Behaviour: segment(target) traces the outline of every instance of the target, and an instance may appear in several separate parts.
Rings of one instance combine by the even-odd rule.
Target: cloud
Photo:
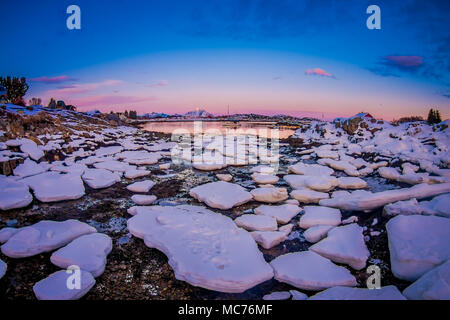
[[[38,82],[42,83],[49,84],[61,83],[69,81],[77,81],[77,79],[71,78],[66,75],[61,75],[63,76],[50,77],[44,76],[36,78],[32,78],[28,79],[29,81],[34,82]]]
[[[418,56],[414,55],[390,55],[388,56],[382,57],[381,61],[380,63],[385,65],[403,70],[409,71],[411,70],[415,70],[423,65],[423,57]]]
[[[83,83],[65,86],[62,86],[56,89],[46,91],[46,95],[55,96],[65,95],[70,94],[77,94],[86,93],[91,91],[102,87],[119,85],[125,83],[120,80],[106,80],[101,82]]]
[[[273,77],[272,80],[280,80],[283,78],[280,76],[275,76],[277,77]]]
[[[334,75],[331,74],[320,68],[316,68],[312,69],[307,69],[305,72],[306,75],[313,75],[326,77],[335,78]]]
[[[163,87],[168,85],[168,81],[166,80],[159,80],[159,81],[153,84],[147,85],[147,87]]]

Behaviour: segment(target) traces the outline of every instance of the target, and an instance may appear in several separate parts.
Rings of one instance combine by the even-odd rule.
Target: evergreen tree
[[[28,83],[27,85],[25,77],[20,78],[14,77],[12,78],[9,76],[5,78],[0,77],[0,84],[5,87],[7,92],[6,97],[7,101],[11,103],[16,103],[16,102],[24,104],[22,97],[25,95],[29,88]]]

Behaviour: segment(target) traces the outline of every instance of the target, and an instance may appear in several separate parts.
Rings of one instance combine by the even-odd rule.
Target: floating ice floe
[[[0,175],[0,210],[8,210],[16,208],[26,207],[32,202],[33,198],[29,191],[29,187],[25,184],[21,182],[16,181],[12,178],[7,177],[3,175]]]
[[[39,200],[43,202],[52,202],[66,200],[72,200],[81,198],[85,193],[83,182],[79,175],[65,174],[60,174],[56,172],[48,172],[25,178],[21,181],[29,186],[34,192],[34,196]]]
[[[73,277],[73,271],[69,273],[65,270],[61,270],[54,273],[42,280],[38,282],[33,286],[33,290],[38,300],[77,300],[84,296],[95,284],[95,278],[88,272],[80,269],[80,288],[71,288],[66,284],[72,280],[68,277]]]
[[[450,260],[447,261],[438,266],[428,271],[412,284],[403,291],[403,295],[410,300],[450,300]]]
[[[251,200],[252,200],[252,194],[242,187],[236,184],[231,183],[222,181],[212,182],[201,185],[194,188],[190,190],[190,195],[194,198],[201,202],[203,202],[210,207],[225,210],[230,209],[236,206],[241,205]]]
[[[367,260],[369,256],[369,252],[364,241],[363,228],[354,223],[343,226],[334,228],[329,231],[327,237],[309,248],[311,250],[335,262],[349,265],[354,269],[359,270],[365,267]]]
[[[400,215],[393,218],[386,224],[389,246],[392,272],[398,278],[411,281],[416,280],[431,269],[444,262],[450,258],[450,219],[441,217],[416,215],[406,216]]]
[[[290,204],[282,204],[284,205],[272,206],[266,205],[262,205],[254,209],[255,214],[263,215],[272,217],[276,219],[278,223],[282,224],[286,224],[302,210],[299,206]]]
[[[301,252],[289,253],[276,258],[269,263],[274,269],[275,277],[278,281],[287,283],[301,289],[310,290],[321,290],[335,286],[354,286],[357,284],[356,280],[347,269],[336,265],[328,259],[321,256],[311,251],[303,251]]]
[[[296,190],[291,191],[290,196],[295,199],[302,203],[310,204],[315,203],[319,203],[320,200],[329,198],[329,194],[328,193],[320,192],[308,189],[296,189]]]
[[[294,165],[289,166],[289,171],[294,173],[295,174],[299,175],[316,176],[328,176],[334,173],[334,170],[326,166],[324,166],[317,164],[309,164],[301,163],[301,162]]]
[[[32,160],[28,159],[25,159],[23,163],[18,165],[13,171],[14,176],[22,177],[22,178],[39,174],[48,171],[50,167],[49,167],[48,163],[37,163]]]
[[[338,180],[338,184],[339,188],[346,189],[361,189],[367,187],[367,183],[363,179],[356,177],[339,177]]]
[[[277,292],[273,292],[269,294],[263,296],[262,300],[286,300],[290,298],[291,297],[291,293],[288,291],[281,291]]]
[[[441,184],[435,184],[431,185],[425,184],[421,184],[408,188],[389,190],[376,193],[364,192],[353,192],[348,196],[336,197],[338,198],[324,199],[319,201],[320,205],[338,208],[343,210],[354,211],[369,211],[397,201],[407,200],[413,198],[420,199],[438,195],[450,192],[450,183],[443,183]]]
[[[251,231],[272,231],[277,230],[277,222],[275,218],[269,216],[249,214],[245,214],[240,216],[234,220],[237,226],[245,229]]]
[[[257,173],[253,173],[252,176],[251,176],[254,181],[259,184],[274,184],[278,182],[279,178],[279,177],[274,175]]]
[[[132,201],[139,205],[149,205],[155,201],[156,201],[157,197],[154,195],[144,195],[136,194],[138,195],[133,195],[131,198]]]
[[[146,180],[137,182],[131,184],[126,187],[129,191],[140,193],[145,193],[149,191],[155,184],[152,180]]]
[[[255,241],[265,249],[269,249],[279,244],[285,240],[287,236],[287,233],[282,231],[254,231],[249,233],[251,234],[251,235]]]
[[[51,255],[50,259],[53,264],[62,268],[67,268],[72,265],[76,265],[82,270],[90,272],[94,278],[101,275],[104,271],[106,263],[106,257],[112,249],[112,241],[110,237],[101,233],[92,233],[90,234],[84,235],[77,238],[64,247],[56,251]]]
[[[352,288],[339,286],[330,288],[315,295],[309,298],[311,300],[406,300],[406,299],[395,286],[392,285],[386,286],[379,289]]]
[[[4,261],[0,259],[0,280],[5,274],[7,269],[7,265]]]
[[[169,257],[169,264],[174,270],[175,275],[178,280],[186,281],[193,285],[221,292],[242,292],[273,277],[273,270],[265,261],[255,242],[248,232],[237,227],[232,219],[198,206],[182,205],[164,207],[156,206],[147,208],[128,220],[128,230],[136,237],[143,238],[146,245],[163,251]]]
[[[121,178],[118,174],[105,169],[91,169],[87,168],[82,176],[83,181],[90,187],[94,189],[98,189],[105,188],[109,187],[118,182],[120,182]]]
[[[299,226],[304,229],[307,229],[314,226],[321,225],[336,226],[341,223],[341,215],[340,210],[332,208],[319,206],[304,206],[304,213],[301,217],[299,222]]]
[[[266,187],[260,187],[262,188],[258,188],[251,190],[251,194],[256,201],[267,203],[275,203],[280,202],[287,199],[288,197],[287,191],[286,188]]]
[[[323,192],[327,192],[332,190],[338,185],[338,181],[336,177],[330,176],[317,176],[295,175],[286,175],[282,178],[294,189],[303,189],[308,188],[317,191]]]
[[[309,228],[305,231],[304,231],[303,235],[307,241],[311,243],[315,243],[319,241],[327,236],[329,230],[330,230],[335,227],[334,226],[326,225],[317,225]]]
[[[32,256],[43,252],[47,252],[63,246],[80,236],[91,233],[96,232],[96,229],[86,224],[76,220],[68,220],[61,222],[43,220],[33,225],[20,228],[8,239],[6,243],[1,246],[2,253],[9,257],[16,258],[20,258]]]

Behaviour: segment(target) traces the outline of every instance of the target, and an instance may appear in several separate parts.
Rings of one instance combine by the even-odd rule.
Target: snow
[[[96,150],[95,155],[98,156],[108,156],[116,154],[122,151],[124,147],[120,146],[110,146],[108,147],[102,147]]]
[[[44,153],[37,145],[35,142],[29,139],[21,139],[21,141],[20,150],[25,153],[32,159],[36,161],[43,157]]]
[[[38,282],[33,286],[33,290],[38,300],[77,300],[84,296],[95,284],[95,278],[88,272],[82,270],[80,275],[81,279],[80,284],[81,284],[80,289],[75,288],[70,290],[67,285],[67,282],[71,280],[74,274],[67,273],[65,269],[54,273],[42,280]]]
[[[426,184],[421,184],[408,188],[389,190],[376,193],[357,193],[353,192],[350,196],[320,200],[318,204],[325,206],[339,208],[343,210],[354,211],[369,211],[397,201],[406,200],[414,198],[420,199],[438,195],[441,194],[450,192],[450,183],[443,183],[439,184],[430,185]]]
[[[68,220],[60,222],[44,220],[33,225],[21,228],[12,236],[9,239],[1,248],[2,253],[11,258],[20,258],[32,256],[44,252],[48,252],[63,246],[82,235],[96,232],[96,229],[82,222],[75,220]]]
[[[76,265],[82,270],[90,272],[94,278],[101,275],[104,271],[106,263],[106,257],[112,249],[112,241],[110,237],[101,233],[92,233],[90,234],[84,235],[77,238],[64,247],[56,251],[51,255],[50,259],[53,264],[62,268],[67,268],[72,265]]]
[[[39,200],[43,202],[52,202],[66,200],[72,200],[81,198],[85,193],[84,185],[80,177],[81,176],[69,174],[60,174],[56,172],[48,172],[26,178],[20,181],[22,181],[30,187],[34,192],[34,196]]]
[[[5,274],[7,269],[7,265],[4,261],[0,259],[0,280]]]
[[[338,181],[336,177],[330,176],[317,176],[295,175],[285,175],[284,180],[294,189],[301,189],[308,188],[316,191],[323,192],[327,192],[332,190],[338,185]]]
[[[262,300],[286,300],[290,298],[291,296],[290,292],[286,291],[281,291],[283,292],[273,292],[269,294],[263,296]]]
[[[29,187],[21,182],[16,181],[12,178],[10,178],[0,174],[0,210],[8,210],[16,208],[26,207],[32,202],[33,198],[29,191]]]
[[[249,233],[251,234],[251,235],[255,241],[265,249],[269,249],[279,244],[285,240],[287,235],[286,232],[280,231],[254,231]]]
[[[220,181],[224,181],[227,182],[231,181],[233,177],[232,176],[231,174],[216,174],[216,176]]]
[[[44,172],[48,170],[49,168],[48,164],[44,163],[37,163],[32,160],[28,159],[25,159],[23,163],[19,164],[13,171],[14,175],[22,178],[39,174]]]
[[[133,195],[131,198],[132,201],[139,205],[149,205],[155,201],[156,201],[157,197],[154,195],[144,195],[136,194],[138,195]]]
[[[275,203],[280,202],[287,199],[288,197],[287,191],[286,188],[266,187],[260,187],[262,188],[258,188],[251,190],[251,194],[256,201],[267,203]]]
[[[338,286],[330,288],[315,295],[309,298],[309,300],[406,300],[405,298],[395,286],[392,285],[383,287],[379,289],[351,288]]]
[[[126,188],[130,191],[138,193],[144,193],[149,192],[149,190],[156,184],[151,180],[144,180],[142,181],[136,182],[129,185]]]
[[[98,189],[105,188],[109,187],[118,182],[120,182],[121,178],[118,174],[105,169],[91,169],[87,168],[82,176],[83,181],[90,187],[94,189]]]
[[[335,227],[334,226],[324,225],[317,225],[307,229],[303,234],[303,235],[307,241],[311,243],[315,243],[319,241],[327,236],[329,230],[330,230]]]
[[[257,173],[253,173],[251,177],[256,183],[261,184],[274,184],[278,182],[279,178],[278,176],[266,174]]]
[[[240,216],[234,220],[237,226],[245,229],[251,231],[272,231],[277,230],[277,222],[275,218],[269,216],[249,214],[245,214]]]
[[[204,184],[196,187],[190,190],[190,196],[196,199],[200,202],[203,202],[210,207],[225,210],[230,209],[236,206],[241,205],[251,200],[252,200],[252,194],[250,193],[244,188],[236,184],[231,183],[222,181],[218,181]]]
[[[329,194],[327,193],[314,191],[309,189],[296,189],[296,190],[291,191],[290,196],[295,199],[302,203],[310,204],[311,203],[319,203],[320,200],[329,198]]]
[[[423,275],[416,281],[404,290],[403,294],[407,299],[412,300],[450,300],[450,260],[447,261],[436,267],[430,270]]]
[[[334,228],[328,232],[328,236],[324,239],[309,248],[315,252],[335,262],[349,265],[356,270],[360,270],[366,266],[366,262],[369,256],[369,252],[364,241],[363,228],[354,223],[343,226]]]
[[[334,170],[326,166],[324,166],[317,164],[309,164],[301,163],[301,162],[294,165],[289,166],[289,171],[294,173],[295,174],[299,175],[316,176],[328,176],[334,173]]]
[[[339,188],[346,189],[359,189],[367,187],[367,183],[362,179],[357,177],[339,177],[338,180],[338,184]]]
[[[302,210],[299,206],[290,204],[285,204],[277,206],[262,205],[254,209],[255,214],[263,215],[273,217],[277,220],[278,223],[282,224],[286,224]]]
[[[450,248],[447,243],[450,243],[450,219],[441,217],[416,215],[406,216],[400,215],[391,219],[386,225],[390,252],[392,273],[398,278],[411,281],[416,280],[428,271],[450,258]]]
[[[174,269],[175,277],[179,280],[186,281],[193,285],[221,292],[242,292],[273,277],[273,270],[265,261],[255,242],[248,232],[237,227],[232,219],[198,206],[182,205],[164,207],[156,206],[143,209],[136,215],[128,220],[128,230],[136,237],[143,238],[146,245],[163,251],[168,257],[170,266]]]
[[[301,217],[299,222],[299,226],[304,229],[307,229],[314,226],[319,225],[338,226],[341,222],[341,215],[340,210],[332,208],[319,206],[304,206],[304,213]]]
[[[336,265],[329,260],[311,251],[304,251],[300,252],[290,253],[278,257],[271,261],[271,265],[274,269],[275,279],[281,282],[284,282],[301,289],[310,290],[321,290],[335,286],[354,286],[357,284],[356,280],[347,269]]]

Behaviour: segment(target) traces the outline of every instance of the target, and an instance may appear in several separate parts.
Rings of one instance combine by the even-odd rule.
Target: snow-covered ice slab
[[[427,272],[450,258],[450,219],[441,217],[416,215],[406,216],[400,215],[391,219],[386,225],[388,237],[392,272],[398,278],[413,281],[417,279]]]
[[[224,168],[228,166],[227,165],[224,160],[224,162],[222,163],[198,163],[194,162],[193,167],[198,170],[205,171],[210,171],[219,170]]]
[[[312,176],[328,176],[334,173],[334,170],[326,166],[324,166],[317,164],[313,164],[297,163],[297,164],[289,166],[289,171],[295,173],[293,174]]]
[[[287,199],[288,197],[287,191],[286,188],[268,187],[260,187],[262,188],[258,188],[251,190],[251,194],[256,201],[267,203],[277,203]]]
[[[5,274],[7,269],[7,265],[4,261],[0,259],[0,280]]]
[[[37,163],[32,160],[28,159],[25,159],[23,163],[19,164],[13,171],[14,176],[22,177],[22,178],[39,174],[49,170],[49,165],[46,163]]]
[[[277,230],[277,222],[275,218],[269,216],[249,214],[245,214],[240,216],[234,220],[237,226],[245,229],[251,231],[273,231]]]
[[[279,181],[279,177],[274,175],[257,173],[253,173],[252,176],[251,176],[254,181],[259,184],[274,184],[278,182]]]
[[[233,177],[231,174],[216,174],[216,177],[221,181],[229,182],[230,181],[234,178]]]
[[[19,229],[10,227],[6,227],[1,229],[0,230],[0,243],[4,243],[10,239]]]
[[[24,207],[28,205],[32,202],[33,198],[29,190],[28,186],[21,182],[16,181],[12,178],[7,177],[3,175],[0,175],[0,210],[6,210]]]
[[[90,187],[94,189],[98,189],[105,188],[109,187],[121,180],[120,176],[118,174],[105,169],[86,169],[82,177],[83,181]]]
[[[149,191],[155,184],[152,180],[146,180],[137,182],[131,184],[126,187],[129,191],[140,193],[145,193]]]
[[[344,196],[335,198],[320,200],[319,204],[325,206],[333,207],[350,211],[369,211],[397,201],[407,200],[412,198],[421,199],[450,192],[450,183],[444,183],[440,184],[435,184],[431,185],[425,184],[421,184],[408,188],[389,190],[376,193],[354,192],[349,196]]]
[[[27,139],[23,138],[25,139],[21,139],[21,141],[20,150],[25,153],[32,159],[36,161],[43,157],[44,153],[37,145],[33,140]]]
[[[98,169],[104,169],[115,172],[125,172],[137,168],[134,166],[132,166],[127,163],[122,162],[114,160],[108,160],[106,161],[94,163],[94,167]]]
[[[308,188],[316,191],[323,192],[327,192],[332,190],[338,185],[338,181],[336,177],[323,175],[324,176],[317,176],[295,175],[286,175],[282,178],[294,189],[303,189]]]
[[[309,298],[311,300],[406,300],[406,299],[395,286],[392,285],[383,287],[379,289],[353,288],[347,287],[343,287],[339,286],[330,288],[315,295]]]
[[[304,229],[306,229],[318,225],[338,226],[341,222],[341,215],[340,210],[332,208],[319,206],[304,206],[304,213],[301,217],[299,222],[299,226]]]
[[[102,147],[96,150],[95,155],[98,156],[108,156],[116,154],[122,151],[124,147],[120,146],[111,146],[109,147]]]
[[[286,300],[290,298],[291,297],[291,293],[288,291],[280,291],[276,292],[273,292],[269,294],[263,296],[262,300]]]
[[[339,263],[347,264],[357,270],[363,269],[369,256],[369,252],[364,241],[363,228],[354,223],[339,227],[336,227],[329,231],[327,237],[314,245],[309,249],[333,261]]]
[[[338,184],[339,188],[346,189],[361,189],[367,187],[367,183],[362,179],[357,177],[339,177],[338,180]]]
[[[291,192],[291,197],[303,203],[309,204],[312,203],[319,203],[320,200],[329,198],[329,194],[328,193],[320,192],[308,189],[296,189]]]
[[[269,249],[277,245],[285,240],[287,236],[286,232],[280,231],[254,231],[249,233],[251,234],[251,235],[255,241],[265,249]]]
[[[126,179],[133,179],[150,175],[151,171],[147,170],[131,169],[129,170],[127,170],[124,175]]]
[[[282,224],[286,224],[302,210],[299,206],[291,204],[285,204],[281,205],[275,206],[266,205],[262,205],[254,209],[255,214],[263,215],[273,217],[277,220],[278,223]]]
[[[253,198],[251,193],[244,188],[239,185],[227,182],[221,181],[204,184],[196,187],[190,190],[190,195],[199,201],[204,203],[213,208],[217,208],[219,209],[226,210],[231,208],[245,203],[249,201]]]
[[[311,227],[304,231],[303,235],[307,241],[311,243],[315,243],[326,237],[328,233],[334,226],[326,225],[317,225],[312,227]]]
[[[237,227],[234,222],[229,218],[199,206],[182,205],[162,207],[155,206],[141,210],[137,215],[128,220],[128,230],[136,237],[143,238],[146,245],[161,250],[168,256],[170,265],[174,270],[176,278],[188,282],[193,285],[221,292],[242,292],[273,277],[273,270],[265,261],[254,240],[248,232]]]
[[[91,233],[96,232],[96,229],[85,223],[75,220],[68,220],[60,222],[44,220],[30,226],[19,228],[17,232],[12,236],[9,239],[6,243],[1,246],[2,253],[9,257],[16,258],[20,258],[32,256],[43,252],[47,252],[63,246],[80,236]]]
[[[155,201],[156,201],[157,197],[154,195],[144,195],[136,194],[138,195],[133,195],[131,198],[132,201],[139,205],[149,205]]]
[[[440,265],[432,269],[426,273],[417,280],[403,291],[403,295],[410,300],[450,300],[450,260],[448,260]]]
[[[287,283],[301,289],[310,290],[321,290],[336,286],[354,286],[357,284],[356,280],[346,268],[338,266],[329,260],[311,251],[304,251],[300,252],[290,253],[278,257],[271,261],[271,265],[274,269],[275,277],[278,281]]]
[[[50,259],[53,264],[62,268],[67,268],[72,265],[76,265],[81,269],[90,272],[95,277],[100,276],[104,271],[106,263],[106,257],[112,249],[112,241],[110,237],[101,233],[92,233],[90,234],[84,235],[77,238],[64,247],[58,250],[51,255]]]
[[[71,280],[73,276],[73,272],[68,274],[66,270],[62,270],[54,273],[42,280],[38,282],[33,286],[33,290],[38,300],[77,300],[84,296],[95,284],[95,278],[88,272],[80,269],[81,282],[80,290],[76,288],[72,289],[68,289],[67,282]]]
[[[66,200],[72,200],[81,198],[85,193],[83,182],[79,175],[67,174],[60,174],[56,172],[47,172],[20,180],[22,181],[30,187],[34,192],[35,197],[42,202],[52,202]]]
[[[446,194],[445,194],[437,196],[431,200],[429,201],[424,201],[420,202],[421,207],[423,207],[425,211],[426,214],[431,214],[450,218],[450,193]]]

